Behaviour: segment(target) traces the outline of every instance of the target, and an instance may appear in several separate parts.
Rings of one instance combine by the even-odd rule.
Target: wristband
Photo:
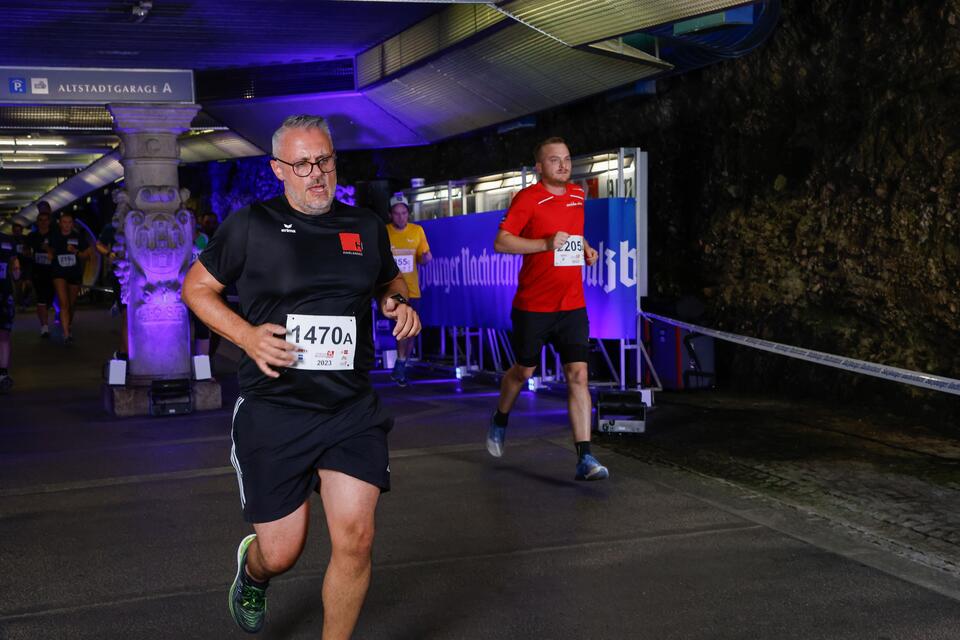
[[[401,294],[397,293],[389,297],[394,300],[399,304],[405,304],[409,305],[408,299]]]

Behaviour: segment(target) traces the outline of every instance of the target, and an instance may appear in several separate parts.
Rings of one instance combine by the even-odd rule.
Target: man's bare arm
[[[197,261],[188,272],[183,285],[182,296],[184,301],[199,319],[214,331],[243,349],[258,366],[265,375],[274,378],[279,377],[279,373],[270,367],[287,367],[295,362],[293,351],[296,347],[282,338],[286,333],[285,327],[269,323],[255,327],[231,310],[222,297],[224,286],[208,272],[201,262]]]
[[[570,237],[568,233],[560,231],[547,238],[535,239],[523,238],[501,229],[495,239],[494,248],[497,253],[518,254],[523,255],[556,250]]]
[[[411,306],[404,304],[400,304],[390,297],[397,294],[407,297],[409,293],[406,283],[399,273],[394,279],[382,285],[375,291],[382,313],[388,318],[395,320],[395,326],[393,332],[394,337],[401,339],[414,337],[420,333],[421,325],[419,317]]]

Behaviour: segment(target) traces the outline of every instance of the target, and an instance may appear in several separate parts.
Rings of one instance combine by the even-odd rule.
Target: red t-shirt
[[[584,236],[584,192],[581,187],[567,183],[565,194],[557,196],[549,192],[540,182],[517,192],[499,228],[519,237],[530,239],[545,239],[559,231],[563,231],[571,235]],[[545,312],[565,311],[586,307],[582,279],[582,268],[578,266],[554,266],[554,251],[544,251],[524,255],[513,306],[524,311]]]

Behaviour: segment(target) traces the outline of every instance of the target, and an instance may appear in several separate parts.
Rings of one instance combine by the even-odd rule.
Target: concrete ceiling
[[[0,58],[5,66],[194,69],[197,100],[202,106],[192,132],[234,132],[254,145],[221,145],[220,152],[268,150],[271,132],[290,113],[320,113],[330,118],[339,149],[379,148],[423,144],[520,117],[627,84],[693,66],[675,63],[681,59],[712,60],[717,57],[707,42],[713,30],[725,31],[725,42],[737,43],[754,28],[753,17],[780,0],[476,0],[408,2],[385,0],[34,0],[29,3],[0,0],[5,35],[0,41]],[[115,148],[110,119],[103,105],[0,105],[0,222]],[[686,31],[673,29],[670,24],[705,16],[706,22],[687,25]],[[76,193],[56,193],[58,204]],[[33,156],[40,162],[19,162]]]
[[[0,46],[0,65],[24,66],[220,70],[226,78],[244,68],[347,60],[411,25],[445,8],[445,2],[357,2],[302,0],[156,0],[149,2],[126,0],[33,0],[27,3],[4,0],[0,2],[3,30]],[[106,153],[110,153],[119,141],[110,134],[110,119],[102,107],[19,107],[0,108],[0,219],[20,210]],[[203,113],[194,124],[195,131],[226,129]],[[54,144],[28,146],[31,138]],[[150,4],[145,14],[136,15]]]

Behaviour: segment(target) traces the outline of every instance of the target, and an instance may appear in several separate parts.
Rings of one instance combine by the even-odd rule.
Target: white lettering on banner
[[[523,255],[489,253],[484,249],[478,256],[466,247],[461,247],[459,256],[436,256],[429,264],[420,266],[420,287],[425,291],[431,288],[439,289],[448,294],[452,289],[463,286],[516,286]],[[604,241],[599,241],[596,246],[600,257],[593,265],[583,267],[583,282],[586,287],[602,287],[605,293],[610,293],[619,287],[636,287],[636,248],[631,248],[628,240],[618,241],[618,250],[607,248]]]
[[[629,249],[628,241],[620,241],[620,252],[619,271],[620,281],[624,286],[631,287],[635,286],[637,282],[636,280],[637,254],[636,249]]]
[[[287,314],[286,328],[289,339],[296,346],[297,360],[290,368],[309,370],[352,370],[354,366],[354,359],[357,341],[356,318],[352,316],[323,316]]]
[[[464,286],[488,286],[517,285],[518,275],[522,262],[522,256],[496,253],[488,254],[486,249],[482,250],[479,256],[471,253],[469,248],[461,248],[460,267]]]
[[[594,264],[584,269],[584,282],[586,286],[593,286],[602,287],[605,292],[609,293],[616,289],[619,284],[629,288],[636,286],[636,248],[630,248],[628,241],[619,241],[619,252],[606,248],[604,241],[599,241],[597,248],[600,257]]]
[[[470,286],[516,286],[518,273],[522,264],[522,256],[505,254],[489,253],[484,248],[479,256],[471,253],[470,248],[462,247],[459,256],[437,256],[429,263],[420,267],[420,287],[425,290],[431,287],[443,289],[444,293],[449,293],[451,287]]]

